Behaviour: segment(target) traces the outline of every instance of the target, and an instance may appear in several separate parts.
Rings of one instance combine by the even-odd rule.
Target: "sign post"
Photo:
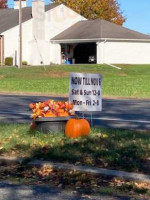
[[[78,73],[70,73],[69,95],[69,100],[74,106],[74,111],[80,111],[84,112],[87,111],[91,111],[91,119],[92,117],[92,112],[95,111],[101,111],[102,109],[102,87],[101,89],[102,81],[102,77],[100,74],[96,74]]]

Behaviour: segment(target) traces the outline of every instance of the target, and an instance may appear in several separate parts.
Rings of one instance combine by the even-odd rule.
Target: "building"
[[[43,1],[37,0],[32,3],[32,7],[26,7],[26,1],[23,2],[23,22],[22,26],[23,32],[23,61],[27,61],[28,64],[33,65],[42,65],[40,64],[48,65],[52,63],[54,64],[73,63],[94,63],[101,64],[105,63],[118,64],[150,64],[150,36],[131,30],[104,20],[96,19],[98,20],[88,20],[83,17],[66,6],[62,4],[51,4],[45,6]],[[19,30],[19,10],[18,1],[16,0],[15,3],[14,9],[0,9],[0,62],[3,63],[6,57],[13,57],[14,65],[18,64]]]

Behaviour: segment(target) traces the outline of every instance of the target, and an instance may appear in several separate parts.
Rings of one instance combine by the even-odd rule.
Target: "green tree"
[[[120,9],[120,6],[117,0],[51,0],[54,2],[59,3],[63,3],[75,11],[79,13],[86,18],[91,19],[98,19],[96,18],[104,19],[111,22],[121,25],[125,22],[125,16],[124,18],[123,13]]]

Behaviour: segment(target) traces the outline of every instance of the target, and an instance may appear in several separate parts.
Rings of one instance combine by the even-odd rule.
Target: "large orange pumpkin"
[[[65,134],[67,137],[74,138],[80,137],[82,136],[89,135],[90,131],[90,127],[89,122],[85,119],[72,119],[68,120],[68,121],[65,128]]]

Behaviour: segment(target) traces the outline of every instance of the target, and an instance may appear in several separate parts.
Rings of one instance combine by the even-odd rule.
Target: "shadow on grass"
[[[104,130],[95,130],[89,137],[76,139],[68,139],[62,136],[52,145],[49,140],[49,144],[42,147],[38,147],[32,151],[31,156],[32,159],[35,158],[60,162],[65,162],[69,163],[86,165],[98,167],[102,167],[112,169],[123,170],[135,172],[141,172],[146,174],[150,174],[150,159],[149,161],[150,153],[149,145],[150,141],[150,134],[148,133],[136,132],[132,131],[122,130],[102,129]]]

